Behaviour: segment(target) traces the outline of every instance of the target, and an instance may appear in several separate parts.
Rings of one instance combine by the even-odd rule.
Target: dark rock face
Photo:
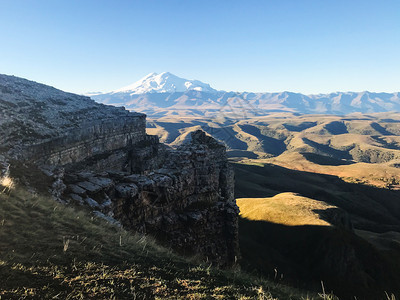
[[[200,254],[221,265],[230,265],[237,260],[239,251],[238,240],[238,209],[233,197],[234,182],[232,168],[227,162],[225,151],[225,147],[219,144],[213,139],[208,137],[201,131],[192,133],[192,142],[174,150],[166,148],[162,154],[162,158],[157,168],[140,174],[135,174],[131,172],[72,173],[66,176],[64,182],[68,185],[63,197],[82,205],[87,205],[104,215],[113,218],[122,224],[126,228],[143,233],[148,233],[154,236],[167,245],[185,254]],[[151,160],[151,151],[148,158]]]
[[[194,132],[190,143],[181,146],[176,150],[159,143],[157,136],[145,135],[145,115],[129,112],[124,109],[98,104],[89,98],[62,92],[53,88],[15,77],[0,75],[0,138],[4,139],[0,152],[5,154],[4,164],[10,159],[34,163],[54,179],[50,188],[52,196],[59,201],[85,206],[91,209],[96,216],[128,229],[153,235],[167,245],[185,254],[198,254],[220,265],[232,265],[239,255],[238,236],[238,208],[233,198],[234,174],[226,159],[225,147],[201,131]]]

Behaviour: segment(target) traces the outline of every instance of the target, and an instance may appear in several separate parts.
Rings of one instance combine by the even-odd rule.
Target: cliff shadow
[[[400,191],[373,187],[361,184],[346,182],[336,176],[293,170],[274,165],[255,165],[233,164],[236,178],[235,194],[236,198],[259,198],[272,197],[283,192],[290,192],[334,205],[349,215],[352,222],[348,229],[325,226],[304,225],[300,226],[289,226],[263,221],[256,221],[240,218],[239,223],[239,234],[242,257],[242,265],[245,270],[299,287],[321,292],[321,279],[324,283],[326,291],[332,291],[342,299],[353,299],[356,294],[358,299],[385,299],[384,291],[400,294],[400,253],[399,249],[380,250],[366,240],[355,234],[351,229],[352,224],[357,229],[380,233],[391,231],[400,232],[399,204]],[[334,210],[325,211],[315,210],[321,218],[333,224],[330,213]]]
[[[399,255],[395,256],[379,252],[370,244],[349,231],[327,226],[306,225],[302,226],[288,226],[262,221],[256,221],[240,218],[239,223],[239,234],[242,259],[241,264],[243,269],[256,275],[265,276],[271,280],[292,285],[298,288],[321,292],[321,281],[323,282],[326,292],[332,292],[341,299],[365,299],[383,299],[386,292],[400,295],[400,288]]]
[[[284,192],[293,192],[312,199],[323,201],[336,206],[347,212],[351,218],[355,228],[376,232],[395,231],[400,232],[400,203],[398,200],[400,196],[400,190],[394,190],[374,187],[363,184],[346,182],[336,176],[293,170],[271,164],[259,165],[248,165],[235,163],[233,165],[235,172],[235,198],[258,198],[271,197]]]
[[[339,159],[329,156],[322,155],[308,152],[309,153],[301,153],[307,160],[315,164],[335,166],[346,165],[354,164],[355,162],[352,161]]]

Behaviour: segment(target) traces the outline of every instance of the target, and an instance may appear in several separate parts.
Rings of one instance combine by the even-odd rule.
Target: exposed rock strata
[[[63,197],[83,205],[87,205],[106,216],[116,219],[125,227],[144,233],[150,233],[166,244],[186,254],[201,254],[214,261],[224,265],[231,264],[237,259],[238,253],[237,219],[238,209],[233,197],[233,171],[227,162],[225,152],[225,147],[219,144],[214,139],[207,137],[203,132],[199,131],[193,134],[191,143],[182,146],[176,150],[165,150],[164,159],[159,168],[145,174],[133,174],[126,172],[104,172],[100,174],[84,172],[68,174],[64,180],[68,185]]]
[[[153,235],[166,244],[186,254],[199,254],[221,265],[231,265],[238,257],[238,209],[233,197],[233,172],[227,161],[225,147],[200,131],[193,133],[191,142],[174,150],[158,142],[158,137],[145,135],[145,115],[129,112],[123,109],[98,104],[89,98],[66,93],[47,86],[10,76],[0,75],[0,137],[3,141],[1,152],[10,159],[33,163],[42,168],[47,175],[53,178],[50,189],[53,196],[60,201],[87,206],[97,216],[128,229]]]

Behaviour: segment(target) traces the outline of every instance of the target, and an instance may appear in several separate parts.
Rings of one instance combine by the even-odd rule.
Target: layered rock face
[[[64,92],[48,86],[12,76],[0,75],[0,136],[2,140],[2,150],[14,149],[13,154],[17,156],[19,148],[53,141],[61,137],[71,139],[64,144],[70,144],[70,141],[77,142],[89,139],[93,139],[97,136],[109,137],[125,131],[129,127],[135,135],[145,136],[145,129],[140,125],[145,124],[145,115],[137,113],[131,113],[122,108],[100,105],[89,98]]]
[[[98,174],[91,172],[68,173],[64,181],[67,185],[62,197],[90,206],[97,211],[97,215],[107,219],[113,218],[119,221],[122,226],[143,233],[149,233],[157,238],[165,244],[172,247],[185,254],[200,254],[221,265],[229,265],[235,262],[239,254],[237,223],[238,209],[233,197],[233,171],[227,161],[224,147],[211,138],[205,135],[203,131],[193,132],[191,143],[182,146],[175,150],[168,149],[163,152],[163,159],[158,168],[143,174],[133,174],[126,172],[105,172]]]
[[[1,152],[9,160],[34,163],[54,179],[50,190],[55,198],[66,203],[73,203],[90,207],[95,215],[134,231],[152,234],[164,243],[185,254],[199,254],[221,265],[232,265],[239,255],[238,238],[238,210],[233,197],[233,172],[227,161],[225,147],[200,131],[192,133],[192,142],[173,149],[159,143],[158,138],[145,134],[145,115],[129,112],[124,109],[98,104],[86,97],[65,93],[50,87],[15,77],[0,75],[0,136],[3,140]]]

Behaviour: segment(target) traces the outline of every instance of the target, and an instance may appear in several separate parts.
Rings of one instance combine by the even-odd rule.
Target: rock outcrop
[[[0,136],[3,141],[1,152],[9,159],[21,162],[32,162],[53,178],[50,190],[56,200],[86,206],[97,216],[130,230],[153,235],[165,244],[185,254],[199,254],[220,265],[232,265],[239,255],[238,236],[238,210],[233,196],[234,174],[226,159],[225,147],[201,131],[194,132],[190,143],[185,144],[176,149],[160,144],[157,137],[147,135],[145,131],[145,115],[129,112],[124,109],[98,104],[86,97],[65,93],[50,87],[11,76],[0,75]]]
[[[235,261],[238,255],[237,217],[238,209],[233,197],[233,171],[227,161],[225,153],[225,147],[208,137],[201,130],[193,133],[191,143],[182,146],[176,150],[168,149],[163,152],[163,159],[158,168],[141,174],[133,174],[129,172],[109,172],[97,173],[89,172],[67,173],[64,182],[68,185],[62,197],[71,200],[79,204],[90,206],[100,216],[104,218],[113,218],[122,224],[123,228],[128,228],[138,232],[151,234],[164,243],[186,254],[201,254],[211,260],[223,265],[228,265]]]

